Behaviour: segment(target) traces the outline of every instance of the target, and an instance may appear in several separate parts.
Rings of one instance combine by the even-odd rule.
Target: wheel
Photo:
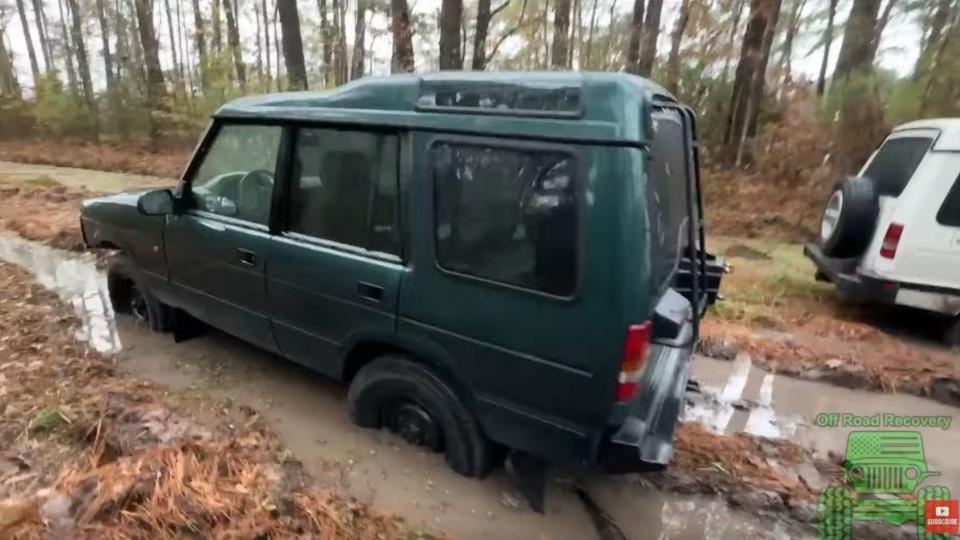
[[[359,371],[351,383],[348,394],[349,417],[358,426],[370,428],[386,428],[397,434],[409,443],[445,454],[446,461],[455,472],[470,477],[482,477],[493,467],[497,453],[493,445],[485,436],[475,418],[449,385],[429,368],[398,355],[387,355],[374,360]]]
[[[960,315],[952,320],[944,334],[944,341],[947,346],[952,347],[960,347]]]
[[[839,486],[829,486],[822,491],[818,499],[818,521],[819,539],[824,540],[848,540],[852,538],[852,517],[853,493],[849,489]]]
[[[917,505],[916,512],[916,524],[918,536],[918,540],[947,540],[952,535],[945,533],[929,533],[925,531],[926,515],[926,501],[944,501],[950,499],[950,492],[947,487],[939,486],[929,486],[918,489],[916,500]]]
[[[108,287],[111,303],[115,312],[129,314],[139,323],[155,332],[166,332],[172,329],[172,310],[153,296],[138,280],[133,277],[135,273],[133,264],[124,254],[114,256],[109,262],[108,271]]]
[[[868,246],[873,234],[879,209],[878,194],[873,180],[865,177],[852,177],[836,185],[827,202],[822,214],[818,242],[825,255],[833,257],[854,257],[860,255]]]

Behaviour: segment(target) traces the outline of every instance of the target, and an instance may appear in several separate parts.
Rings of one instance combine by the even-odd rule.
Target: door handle
[[[241,248],[237,248],[237,255],[241,263],[242,264],[248,266],[255,266],[257,262],[257,255],[252,251]]]
[[[362,281],[357,283],[357,293],[363,298],[378,303],[383,299],[384,288],[381,286]]]

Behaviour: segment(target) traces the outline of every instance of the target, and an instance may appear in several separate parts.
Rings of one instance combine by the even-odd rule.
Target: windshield
[[[880,148],[862,176],[873,179],[876,184],[879,195],[898,197],[909,182],[924,156],[934,141],[928,137],[898,137],[886,140]]]

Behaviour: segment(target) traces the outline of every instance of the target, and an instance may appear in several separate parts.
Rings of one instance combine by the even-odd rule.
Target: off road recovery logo
[[[846,457],[843,465],[845,485],[826,487],[819,496],[818,505],[819,537],[823,540],[852,539],[852,521],[883,521],[898,527],[914,520],[919,539],[943,539],[960,532],[960,525],[957,500],[950,500],[950,490],[942,486],[918,486],[926,479],[940,474],[927,470],[922,437],[918,432],[894,431],[862,431],[849,433]]]

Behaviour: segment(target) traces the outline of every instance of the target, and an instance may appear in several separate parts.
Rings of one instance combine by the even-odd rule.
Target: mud
[[[627,538],[648,538],[652,533],[668,539],[801,537],[810,530],[773,517],[755,517],[733,509],[717,497],[669,495],[634,477],[611,478],[582,471],[561,471],[550,484],[545,516],[528,511],[501,468],[483,482],[464,478],[450,471],[441,457],[408,446],[390,434],[356,428],[347,420],[344,387],[212,329],[186,343],[176,344],[170,336],[150,333],[125,316],[115,320],[107,300],[105,279],[93,256],[62,251],[0,234],[0,258],[29,268],[41,283],[72,304],[85,329],[77,336],[114,357],[119,367],[139,377],[159,382],[184,399],[242,407],[260,414],[299,461],[323,483],[383,511],[394,512],[426,530],[467,538],[530,538],[581,539],[598,537],[597,514],[589,511],[575,491],[582,487],[611,520],[609,530],[618,530]]]

